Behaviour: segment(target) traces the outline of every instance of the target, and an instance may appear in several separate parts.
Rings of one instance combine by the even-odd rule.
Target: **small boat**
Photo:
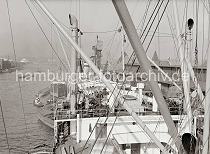
[[[37,98],[34,100],[34,105],[38,107],[43,107],[44,106],[42,102],[41,102],[39,97],[35,97]]]
[[[20,62],[25,64],[28,63],[30,63],[28,62],[30,61],[25,58],[23,58]]]

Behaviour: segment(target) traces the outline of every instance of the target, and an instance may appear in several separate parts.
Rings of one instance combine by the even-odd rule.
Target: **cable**
[[[91,34],[91,33],[95,34],[96,32],[96,34],[101,33],[108,33],[117,32],[118,30],[116,28],[115,30],[111,30],[103,31],[83,31],[83,34]]]
[[[147,5],[146,8],[142,21],[142,25],[140,29],[141,31],[143,29],[145,22],[148,12],[149,8],[151,4],[151,1],[153,0],[149,0]],[[137,26],[137,30],[140,26],[141,22],[140,20],[138,25]]]
[[[120,112],[119,110],[117,115],[118,116],[116,116],[112,126],[106,139],[101,150],[100,154],[102,154],[103,151],[108,140],[114,127],[114,123],[115,124],[117,119],[119,115],[119,111]]]
[[[53,51],[51,52],[51,70],[54,71],[54,54],[53,54]],[[50,38],[49,39],[53,47],[53,37],[52,37],[52,31],[53,31],[52,29],[53,29],[53,25],[52,24],[50,24]],[[54,50],[52,49],[52,50]]]
[[[160,0],[158,0],[157,4],[156,4],[154,9],[145,27],[142,33],[140,30],[140,34],[138,35],[140,35],[140,39],[142,39],[143,36],[145,31],[146,31],[148,26],[149,26],[150,21],[151,21],[153,16],[156,11],[156,9],[157,9],[160,2]],[[145,21],[146,19],[146,15],[147,15],[149,9],[150,3],[149,5],[145,12],[145,17],[144,15],[145,18],[142,20]],[[138,28],[140,25],[140,23],[137,27],[137,31],[138,29]],[[126,50],[128,46],[126,46],[125,49]],[[142,29],[144,25],[143,23],[142,27]],[[150,27],[148,31],[152,28]],[[133,51],[132,56],[134,53]],[[163,2],[164,0],[161,1]],[[152,22],[151,25],[153,24]],[[145,37],[146,39],[146,36]]]
[[[149,28],[142,42],[143,45],[145,41],[147,36],[148,36],[149,32],[150,31],[152,26],[159,11],[161,6],[162,6],[162,5],[164,1],[165,0],[162,0],[162,1],[158,9],[154,18],[153,19],[152,23],[151,23]],[[141,40],[142,38],[144,33],[149,23],[152,18],[151,18],[154,14],[154,12],[155,12],[158,5],[160,1],[161,0],[159,0],[153,12],[151,17],[150,18],[148,22],[146,27],[140,37]],[[134,59],[132,63],[132,65],[135,63],[136,59],[136,57],[134,57]],[[153,35],[157,32],[155,30],[153,33]],[[137,70],[141,69],[140,68],[140,66],[139,66]],[[154,36],[152,37],[151,41],[152,40]],[[156,28],[158,27],[157,25]],[[134,51],[133,52],[134,54]]]
[[[157,41],[158,47],[158,55],[160,58],[160,36],[158,35]],[[157,33],[159,34],[160,33],[160,27],[158,25]],[[159,12],[158,11],[158,21],[160,18]]]
[[[188,7],[189,3],[188,5],[188,0],[186,0],[185,5],[184,12],[185,12],[183,16],[182,21],[183,24],[181,25],[181,29],[182,31],[184,27],[185,31],[186,33],[186,27],[187,29],[186,24],[186,23],[188,15]],[[184,20],[185,20],[185,21],[184,22]]]
[[[142,33],[141,33],[141,35],[140,35],[140,40],[143,37],[144,33],[146,30],[151,20],[152,20],[152,18],[160,2],[160,0],[158,0],[158,1],[153,11],[152,14],[150,17]],[[161,6],[164,0],[162,0],[161,5],[160,6]],[[152,28],[149,28],[148,32]],[[154,21],[152,22],[151,25],[153,24]],[[160,9],[160,7],[159,8]],[[154,17],[155,18],[155,17]],[[150,27],[151,27],[151,26]]]
[[[149,2],[147,9],[146,7],[146,10],[144,14],[142,28],[141,27],[140,31],[139,35],[141,36],[139,36],[141,40],[143,36],[145,31],[146,31],[148,26],[149,26],[150,21],[151,21],[154,14],[159,4],[160,0],[158,0],[158,1],[149,19],[147,22],[147,23],[142,33],[142,30],[144,26],[144,22],[146,21],[146,17],[149,10],[150,4]],[[140,25],[140,22],[139,25],[138,25],[136,30],[138,30],[138,29]],[[126,50],[128,46],[126,46],[125,50]],[[132,56],[134,53],[133,51]]]
[[[87,144],[93,132],[96,127],[97,123],[96,123],[93,130],[92,130],[90,135],[89,136],[87,141],[86,139],[85,145],[84,145],[82,150],[80,151],[83,152],[84,151]],[[111,110],[114,106],[120,93],[122,89],[122,87],[118,92],[118,93],[115,99],[113,104],[112,105],[110,109]],[[96,140],[94,142],[93,146],[91,148],[91,152],[93,150],[94,146],[95,145],[100,134],[102,130],[103,129],[101,129],[97,137],[96,136]],[[107,99],[107,103],[110,101],[111,97],[113,94],[113,93],[117,87],[118,85],[118,83],[117,83],[112,92],[108,100]],[[105,124],[109,117],[112,111],[110,111],[107,116],[104,122],[104,124]],[[132,57],[132,55],[131,55],[127,63],[128,64],[130,61]],[[127,68],[127,65],[125,66],[125,70],[123,70],[123,74]],[[122,84],[123,85],[124,84],[126,80],[124,80]],[[128,93],[130,91],[129,89]],[[132,69],[132,66],[131,67]]]
[[[157,32],[157,28],[158,28],[162,18],[164,14],[169,3],[169,0],[168,0],[162,14],[159,20],[154,32],[148,46],[146,50],[146,54],[147,52],[154,37],[156,30]]]
[[[152,27],[153,24],[158,14],[158,12],[159,12],[162,5],[164,1],[165,0],[162,0],[162,1],[155,15],[149,28],[146,34],[146,36],[147,36]],[[142,42],[145,42],[146,38],[147,37],[145,37]]]
[[[8,138],[6,127],[6,124],[5,123],[3,110],[1,100],[0,101],[0,105],[2,117],[4,129],[5,133],[6,139],[7,144],[9,153],[10,154],[10,148]]]
[[[168,1],[163,12],[159,21],[160,22],[161,19],[162,19],[162,17],[167,7],[168,4],[169,2],[169,0]],[[96,143],[96,141],[94,143],[91,149],[91,152],[90,153],[92,152],[93,148]],[[117,117],[116,117],[115,121],[112,126],[113,127],[116,121]],[[104,143],[103,149],[105,147],[105,143],[108,141],[106,140],[106,142]],[[99,135],[97,136],[96,140],[97,140]],[[104,150],[102,149],[101,153]],[[157,27],[155,31],[157,30]],[[109,136],[107,137],[107,140]],[[102,133],[100,132],[99,134]],[[133,56],[131,55],[131,57]],[[133,65],[134,63],[132,64]],[[124,85],[124,82],[123,82]],[[159,24],[158,24],[159,25]],[[150,44],[149,44],[150,45]],[[131,66],[132,67],[132,66]],[[129,91],[128,91],[129,92]],[[124,100],[125,101],[125,100]],[[124,102],[123,102],[124,103]],[[102,130],[102,129],[101,129]],[[110,135],[110,134],[109,134]]]
[[[113,94],[113,93],[117,87],[118,85],[117,83],[113,90],[107,102],[108,103],[111,98],[111,97]],[[112,106],[111,105],[111,109],[114,105],[122,89],[121,88],[118,92],[118,93],[114,102]],[[88,139],[83,147],[82,153],[83,152],[85,148],[87,143],[88,143],[89,140]],[[127,63],[127,65],[130,61],[134,53],[133,51],[133,53],[130,57]],[[109,117],[111,112],[107,115],[107,117],[104,123],[106,123],[106,121],[107,121]],[[92,150],[94,146],[95,145],[98,138],[97,136],[97,138],[94,142],[94,145],[92,146]],[[125,70],[123,70],[123,74],[127,68],[125,65]],[[89,136],[90,139],[90,135],[91,137],[93,130]],[[125,80],[124,80],[122,86],[125,82]],[[98,136],[99,136],[101,131],[100,131]],[[130,91],[129,89],[128,93]],[[132,66],[131,67],[132,69]]]
[[[168,2],[167,2],[162,14],[159,20],[154,32],[150,41],[149,45],[147,46],[146,53],[148,50],[150,45],[155,33],[157,29],[157,27],[159,27],[160,22],[163,16],[166,9],[168,5],[169,4],[169,0],[168,1]],[[157,123],[156,128],[158,125]],[[140,67],[137,69],[138,70]],[[147,34],[148,34],[148,33],[147,32]],[[155,131],[154,130],[154,132],[155,132]]]
[[[44,35],[48,41],[48,42],[52,48],[53,50],[54,51],[55,51],[46,35],[43,30],[41,26],[35,16],[31,9],[26,0],[25,1],[26,3],[29,8],[31,13],[32,13],[33,16],[40,28]],[[56,53],[57,52],[55,52],[55,53]],[[60,59],[60,58],[59,57],[59,59]],[[62,61],[61,60],[61,62],[62,62]]]
[[[168,1],[162,14],[157,26],[154,33],[153,34],[152,40],[153,38],[158,26],[159,26],[159,24],[165,11],[169,2],[169,0]],[[108,141],[106,140],[104,144],[103,149],[105,147],[105,143]],[[112,126],[112,128],[113,128],[115,121]],[[151,43],[151,41],[148,46],[149,47]],[[158,11],[160,8],[159,6],[159,8]],[[134,64],[133,62],[132,65]],[[103,150],[102,148],[102,150],[101,153]],[[162,0],[162,2],[163,2],[163,1]],[[162,3],[161,4],[162,6]],[[154,20],[153,19],[153,21],[154,21]],[[152,23],[153,23],[153,22],[152,21]],[[151,29],[151,26],[150,27]],[[148,34],[148,33],[147,32],[147,34]],[[148,49],[148,48],[147,47],[147,49]],[[131,56],[132,56],[132,55],[131,54]],[[117,118],[117,117],[116,116],[116,118]],[[116,119],[115,120],[116,122]],[[109,135],[110,135],[110,134],[109,133]],[[108,137],[107,138],[108,140]]]
[[[168,0],[162,13],[157,25],[154,32],[153,33],[153,34],[147,47],[145,52],[147,53],[148,50],[154,37],[155,33],[156,32],[159,25],[165,12],[167,7],[169,3],[169,0]],[[133,65],[135,63],[136,57],[135,58],[133,61]],[[140,65],[139,65],[137,70],[141,69],[140,68]],[[148,33],[147,32],[147,34],[148,34]],[[144,38],[144,40],[145,40],[145,39]],[[144,41],[143,42],[144,44]]]
[[[8,0],[6,0],[7,11],[9,22],[10,30],[12,45],[14,55],[16,68],[17,68],[17,59],[15,45],[14,41],[14,37],[12,27],[11,17],[10,12]],[[26,120],[25,112],[24,108],[23,101],[22,91],[19,79],[18,78],[18,83],[19,89],[21,100],[21,105],[23,113],[25,125],[25,129],[26,133],[25,135],[28,135],[25,137],[29,136],[28,131]],[[29,142],[30,146],[31,146],[31,145]]]
[[[160,123],[160,119],[161,121],[162,117],[160,117],[157,124],[156,125],[156,126],[153,133],[155,134]],[[148,143],[144,151],[146,152],[148,148],[149,148],[152,143],[152,140],[150,140],[149,145]]]
[[[148,21],[146,26],[144,30],[140,36],[140,38],[141,40],[143,36],[145,31],[146,31],[147,27],[149,24],[157,8],[159,4],[160,0],[158,0],[158,2],[155,7],[153,11],[151,17],[150,15],[149,21]],[[164,0],[162,0],[162,1],[159,7],[157,12],[156,13],[156,14],[152,22],[153,23],[151,23],[146,35],[145,36],[143,41],[142,42],[143,45],[145,41],[147,36],[148,36],[150,30],[154,22],[155,18],[156,17],[158,12],[159,12],[160,8],[162,5]],[[136,57],[134,57],[134,59],[132,63],[133,66],[136,60]],[[131,56],[134,55],[134,51],[133,51]],[[139,66],[137,70],[139,70],[140,66]],[[153,34],[156,32],[155,30]]]
[[[80,2],[81,4],[80,0],[79,1],[79,25],[78,26],[80,30],[81,21],[80,19],[81,17],[81,6]]]
[[[167,12],[167,17],[169,25],[170,30],[172,35],[173,40],[176,53],[176,58],[178,58],[180,62],[179,56],[178,53],[179,50],[176,43],[175,36],[172,34],[174,33],[172,25],[170,21],[170,18]]]
[[[113,43],[115,39],[117,32],[118,31],[115,31],[111,40],[110,38],[110,42],[107,44],[111,44],[109,49],[108,50],[107,59],[111,58],[110,54],[112,46],[113,46]],[[116,29],[119,27],[119,19],[117,23]],[[106,49],[105,47],[104,51]]]
[[[68,70],[66,66],[63,62],[54,48],[52,44],[44,31],[41,25],[37,19],[30,6],[27,1],[28,0],[25,0],[25,4],[26,3],[31,14],[35,20],[38,25],[38,26],[46,39],[48,43],[52,49],[56,56],[59,60],[60,62],[66,70]]]

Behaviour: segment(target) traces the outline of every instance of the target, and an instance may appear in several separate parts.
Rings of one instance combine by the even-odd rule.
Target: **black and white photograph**
[[[0,154],[210,154],[210,0],[0,0]]]

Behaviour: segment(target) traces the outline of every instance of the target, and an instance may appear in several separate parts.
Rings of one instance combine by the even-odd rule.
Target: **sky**
[[[112,31],[120,28],[121,24],[111,1],[112,0],[42,0],[42,1],[48,9],[59,21],[61,23],[67,27],[69,27],[68,13],[70,13],[78,18],[80,30],[84,33],[81,38],[81,47],[87,55],[91,56],[93,54],[92,47],[96,42],[96,36],[98,35],[100,40],[104,42],[102,54],[103,54],[103,61],[109,60],[111,62],[115,62],[120,57],[122,37],[122,33]],[[24,0],[8,0],[11,18],[16,53],[17,57],[45,57],[50,58],[54,56],[50,47],[30,12]],[[157,32],[148,51],[148,55],[152,56],[156,50],[160,59],[166,59],[170,57],[174,59],[178,57],[174,47],[174,43],[167,17],[171,18],[172,22],[171,28],[175,30],[172,10],[173,10],[171,2],[168,7],[168,11],[164,15]],[[6,0],[0,0],[0,57],[14,57],[13,49],[12,47],[10,30],[6,4]],[[199,18],[198,27],[198,38],[199,62],[202,62],[202,55],[204,58],[207,50],[208,28],[208,16],[207,11],[204,6],[204,1],[200,1],[198,14]],[[30,3],[31,7],[43,29],[60,57],[64,57],[59,41],[56,29],[38,7]],[[139,33],[142,26],[143,17],[148,1],[146,0],[127,0],[126,3],[135,25]],[[178,5],[179,19],[182,26],[182,33],[184,29],[185,20],[184,15],[185,1],[181,0],[177,0]],[[188,18],[192,18],[196,21],[195,0],[189,0],[188,11]],[[158,0],[152,0],[151,3],[146,20],[147,22],[151,14]],[[193,37],[192,46],[192,57],[194,52],[196,31],[195,24],[192,33]],[[143,46],[146,48],[150,39],[155,26],[154,26],[153,26]],[[125,49],[128,54],[132,53],[132,49],[128,41]],[[66,46],[64,46],[66,50],[70,49]],[[162,9],[157,17],[161,15]],[[157,25],[157,20],[153,23]],[[100,32],[108,32],[106,33],[98,33]]]

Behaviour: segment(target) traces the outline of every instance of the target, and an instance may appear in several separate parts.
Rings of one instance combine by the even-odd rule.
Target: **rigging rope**
[[[160,8],[162,5],[164,0],[162,0],[162,1],[158,9],[158,11],[157,11],[155,16],[152,22],[153,23],[151,23],[146,35],[145,36],[142,42],[143,45],[145,41],[147,36],[148,36],[150,30],[153,24],[158,12],[159,12]],[[145,28],[140,37],[140,41],[141,40],[143,36],[145,31],[146,31],[147,27],[149,24],[157,8],[159,4],[160,0],[159,0],[156,6],[155,7],[154,11],[153,9],[152,15],[151,15],[149,20]],[[131,56],[134,55],[134,60],[133,60],[132,64],[133,66],[136,60],[136,58],[134,54],[134,51],[133,51]],[[141,69],[140,68],[140,66],[139,66],[137,70]],[[153,35],[157,32],[155,31],[154,31]]]
[[[59,59],[60,62],[66,70],[68,70],[66,66],[63,62],[59,56],[57,52],[54,48],[51,42],[44,31],[41,25],[33,12],[28,2],[26,1],[28,0],[25,0],[25,4],[26,3],[31,14],[35,20],[37,24],[44,36],[50,46],[58,59]],[[36,6],[35,8],[37,9]]]
[[[9,143],[8,136],[7,132],[6,127],[4,116],[2,105],[1,101],[0,99],[0,104],[1,112],[3,123],[5,133],[6,139],[6,141],[8,149],[9,154],[10,154],[10,148]]]
[[[188,8],[189,4],[188,0],[186,0],[185,5],[184,12],[185,12],[183,16],[182,21],[183,24],[181,26],[181,30],[182,32],[184,28],[185,32],[187,27],[186,25],[186,21],[189,19],[187,19],[188,15]]]
[[[109,136],[111,133],[112,132],[110,131],[108,136],[107,137],[107,138],[104,144],[103,143],[103,147],[101,152],[102,152],[109,137]],[[113,129],[115,123],[118,116],[120,112],[121,111],[119,111],[113,124],[112,125],[111,131]],[[161,16],[160,21],[162,18],[162,16],[164,13],[166,9],[169,2],[169,0],[168,1],[163,12],[163,14]],[[90,154],[92,152],[93,148],[96,143],[96,141],[95,141],[91,149],[91,150]],[[132,63],[131,67],[132,67],[134,63]],[[125,79],[123,83],[124,85],[125,81]],[[132,55],[131,56],[129,60],[131,59]],[[101,133],[102,129],[101,130],[99,134]],[[127,93],[128,95],[129,90]],[[124,99],[123,104],[125,101]],[[156,29],[155,32],[157,29],[156,27]],[[158,25],[159,25],[159,24],[158,23]],[[150,45],[150,44],[149,43],[149,45]],[[134,52],[133,51],[133,53],[134,53]],[[128,63],[129,63],[129,62],[128,61]],[[126,70],[126,69],[125,68],[125,70]],[[124,71],[123,72],[124,74]],[[121,89],[120,88],[120,90],[121,90]],[[98,134],[98,136],[99,136],[99,135]],[[96,138],[96,140],[97,140],[97,139]]]
[[[108,136],[105,142],[101,151],[101,154],[102,152],[109,137],[111,133],[111,131],[110,131]],[[169,0],[168,1],[166,5],[162,15],[161,16],[161,17],[159,21],[160,23],[160,20],[161,20],[164,13],[166,9],[169,2]],[[159,26],[159,23],[158,24],[156,28],[154,33],[153,34],[152,40],[153,38],[158,26]],[[116,121],[117,117],[116,118],[112,126],[111,130],[112,130]],[[147,48],[149,47],[151,43],[150,43]],[[133,62],[132,65],[134,64]],[[157,123],[157,125],[156,128],[158,125]],[[158,10],[158,12],[159,12],[159,11]],[[120,112],[120,111],[119,110],[119,112]]]
[[[142,23],[142,25],[140,29],[141,31],[143,29],[145,22],[149,9],[149,8],[151,4],[151,1],[153,0],[149,0],[147,4],[145,12],[143,16]],[[137,24],[137,29],[140,27],[141,23],[141,22],[140,20],[138,26]],[[141,32],[140,31],[140,33],[141,33]]]
[[[149,28],[146,34],[146,36],[148,35],[150,30],[151,30],[153,24],[159,12],[162,5],[164,1],[165,0],[162,0],[162,1],[155,15]],[[145,37],[142,42],[143,44],[145,42],[146,38],[146,37]]]
[[[161,15],[157,25],[154,32],[153,31],[152,37],[146,50],[146,54],[147,52],[154,37],[156,30],[157,32],[157,28],[158,28],[164,14],[169,3],[169,0],[168,0],[162,14]]]
[[[121,93],[122,87],[118,92],[117,96],[116,96],[115,100],[110,109],[110,111],[105,120],[104,123],[105,124],[111,114],[112,111],[111,110],[114,106],[120,93]],[[87,144],[94,130],[94,128],[86,141],[85,146],[84,144],[82,151],[80,152],[83,152],[84,151]],[[94,146],[95,145],[100,134],[104,126],[103,126],[99,132],[98,136],[97,136],[95,141],[94,142],[93,146],[91,147],[91,151],[93,150]],[[117,83],[112,92],[107,102],[108,103],[110,101],[111,97],[113,94],[113,93],[117,87],[118,85],[118,83]],[[125,65],[125,68],[122,73],[124,73],[126,71],[127,67],[129,65]],[[132,59],[132,55],[131,55],[127,63],[128,64],[129,64],[130,60]],[[124,80],[122,84],[123,85],[125,84],[126,80]],[[95,129],[97,124],[97,122],[94,127]],[[131,89],[127,92],[128,94]],[[123,104],[125,100],[124,100],[122,104]],[[132,68],[132,66],[129,67]]]
[[[15,46],[14,37],[12,26],[11,16],[9,7],[9,3],[8,0],[6,0],[7,11],[9,22],[10,32],[12,44],[12,46],[15,62],[16,68],[17,70],[17,59]],[[29,134],[27,125],[25,113],[23,101],[22,90],[19,79],[18,78],[19,94],[20,92],[21,102],[21,109],[22,107],[24,121],[26,134],[25,133],[26,137],[27,139],[27,135],[29,138]],[[28,144],[31,146],[31,143]],[[29,150],[30,152],[30,147]]]
[[[95,129],[93,129],[91,133],[88,138],[88,140],[86,140],[86,142],[84,146],[83,147],[82,153],[84,151],[87,144],[94,130]],[[108,103],[110,99],[113,94],[113,93],[117,86],[117,83],[115,87],[114,88],[114,89],[111,94],[107,102]],[[114,102],[112,107],[111,108],[113,107],[116,101],[118,96],[120,93],[122,89],[120,89],[116,98]],[[127,63],[128,65],[130,61],[131,60],[133,55],[134,55],[134,52],[133,52],[129,59]],[[93,148],[97,141],[97,138],[94,142],[93,146],[92,147],[92,151],[93,149]],[[104,123],[106,122],[110,114],[109,113]],[[127,68],[127,65],[125,66],[125,70],[123,70],[123,74]],[[129,67],[132,68],[133,64]],[[125,82],[125,80],[124,80],[122,86]],[[98,137],[100,135],[100,131],[99,133]],[[95,128],[96,124],[95,124],[94,128]],[[102,129],[101,130],[102,132]]]
[[[169,0],[168,0],[162,13],[157,25],[156,26],[155,31],[153,33],[149,43],[147,47],[145,52],[147,53],[149,48],[151,44],[155,34],[157,30],[157,28],[158,28],[164,14],[169,3]],[[133,65],[135,63],[136,57],[135,58],[133,61]],[[141,69],[140,68],[140,65],[139,65],[137,70]],[[144,43],[144,42],[145,41],[141,42]],[[163,0],[163,1],[164,1],[165,0]],[[147,32],[147,34],[148,34],[148,33]],[[145,39],[144,38],[144,40],[145,40]]]
[[[107,60],[110,59],[111,59],[110,53],[111,51],[111,49],[113,45],[117,32],[118,31],[115,31],[112,38],[110,40],[108,44],[111,44],[109,50],[108,48]],[[119,19],[117,23],[116,30],[118,28],[120,21],[119,23]],[[106,49],[105,47],[104,51]]]
[[[150,22],[152,20],[154,14],[160,2],[160,0],[158,0],[158,1],[154,9],[151,16],[150,17],[142,33],[140,34],[140,38],[142,38],[143,37],[145,31],[147,30],[147,28],[149,26]],[[152,25],[152,22],[151,25]],[[163,1],[162,1],[163,2]],[[162,4],[162,3],[161,4]],[[159,7],[160,8],[160,7]],[[146,18],[146,17],[145,18]],[[146,20],[146,19],[145,19]],[[151,26],[150,26],[151,27]],[[149,30],[148,31],[149,31]]]
[[[140,40],[141,40],[144,34],[144,33],[146,30],[150,22],[151,21],[154,14],[159,4],[160,0],[158,0],[158,1],[152,13],[152,14],[149,19],[146,25],[146,26],[143,31],[140,35]],[[145,40],[141,42],[143,43],[141,44],[144,44],[144,41],[145,41],[147,36],[148,36],[148,32],[150,31],[152,25],[153,25],[154,21],[153,20],[152,23],[151,22],[150,27],[148,31],[147,30],[147,35],[146,35],[145,35],[144,39]],[[134,65],[136,58],[134,52],[134,50],[131,55],[131,57],[134,56],[133,60],[134,59],[132,62],[132,65]],[[137,70],[139,70],[140,67],[139,66]],[[161,3],[161,5],[160,5],[161,7],[163,3]],[[160,8],[159,6],[158,12],[160,9]],[[154,20],[156,18],[152,19]],[[164,0],[161,1],[163,2]],[[157,13],[156,14],[157,16]],[[154,32],[155,34],[155,31]]]
[[[144,27],[144,22],[146,21],[146,17],[149,10],[150,2],[148,8],[146,8],[145,14],[143,20],[142,28],[141,28],[140,31],[139,36],[140,34],[140,38],[141,40],[143,36],[145,31],[146,31],[148,26],[149,26],[150,22],[151,21],[154,14],[160,2],[160,0],[158,0],[157,4],[156,4],[151,16],[150,16],[149,20],[148,20],[146,25],[144,29],[143,28]],[[131,55],[132,57],[134,55],[134,51]],[[140,24],[139,22],[139,26],[138,24],[137,29],[139,28]],[[126,50],[128,46],[126,46],[125,50]],[[143,33],[142,30],[143,29]]]

